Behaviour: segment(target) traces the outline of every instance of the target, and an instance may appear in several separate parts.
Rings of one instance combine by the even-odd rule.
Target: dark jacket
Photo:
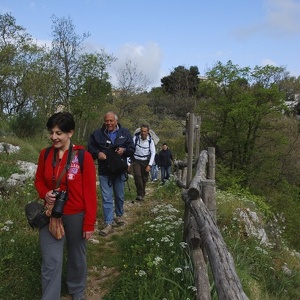
[[[167,149],[165,150],[161,150],[158,154],[158,166],[161,167],[166,167],[171,166],[174,159],[173,160],[173,156],[171,150]]]
[[[93,158],[98,160],[98,173],[102,175],[109,175],[108,166],[106,160],[99,160],[98,159],[98,153],[103,152],[108,156],[111,151],[113,147],[115,149],[119,147],[127,148],[123,156],[128,157],[132,156],[135,150],[135,147],[133,142],[132,137],[128,129],[123,127],[118,122],[118,129],[116,137],[113,145],[105,125],[100,128],[96,130],[90,135],[88,143],[88,151],[92,154]]]

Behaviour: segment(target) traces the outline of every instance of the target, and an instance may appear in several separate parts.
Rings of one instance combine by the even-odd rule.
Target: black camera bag
[[[116,148],[111,148],[107,154],[107,160],[106,158],[109,174],[112,176],[117,176],[126,172],[127,172],[128,166],[127,162],[127,158],[118,154],[116,151]]]
[[[34,201],[27,204],[26,203],[25,210],[25,214],[29,224],[32,228],[36,228],[40,229],[49,224],[49,217],[46,215],[44,205],[36,201]]]

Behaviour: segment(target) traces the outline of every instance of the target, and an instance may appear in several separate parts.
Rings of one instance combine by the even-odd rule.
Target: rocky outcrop
[[[37,167],[37,165],[33,163],[19,160],[18,159],[17,164],[19,168],[22,173],[21,174],[17,173],[13,173],[5,182],[5,178],[1,177],[0,178],[0,182],[7,184],[9,186],[11,186],[24,185],[26,180],[29,179],[33,179],[35,175]],[[3,143],[0,143],[0,153],[3,152],[7,154],[8,155],[13,153],[17,153],[20,149],[20,147],[5,143],[1,142]]]
[[[18,146],[14,146],[14,145],[3,142],[1,142],[0,145],[0,153],[4,152],[8,155],[14,153],[16,153],[20,151],[20,147]]]
[[[26,180],[29,179],[33,179],[35,175],[37,167],[37,165],[33,163],[19,160],[18,162],[17,160],[17,164],[22,172],[25,172],[22,174],[15,173],[10,176],[10,177],[6,182],[9,186],[22,185],[24,185]]]

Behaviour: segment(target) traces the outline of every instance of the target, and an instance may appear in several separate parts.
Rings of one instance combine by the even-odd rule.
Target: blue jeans
[[[157,180],[158,174],[158,166],[156,165],[152,165],[151,172],[151,179],[152,181]]]
[[[106,224],[112,224],[114,217],[114,210],[117,217],[118,216],[123,216],[124,210],[123,211],[124,203],[124,191],[126,178],[125,174],[121,174],[112,180],[109,176],[105,175],[99,175],[99,179],[102,198],[102,203],[104,222]]]
[[[162,167],[161,165],[161,180],[163,183],[170,178],[171,168],[171,166],[166,166]]]

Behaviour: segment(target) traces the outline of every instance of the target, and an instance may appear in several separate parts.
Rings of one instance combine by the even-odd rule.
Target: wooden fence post
[[[200,134],[201,118],[198,116],[196,116],[195,119],[195,126],[194,124],[195,132],[195,159],[197,160],[200,154]]]
[[[186,204],[189,205],[191,213],[194,217],[199,229],[200,235],[207,255],[214,279],[219,300],[248,300],[248,298],[244,292],[241,284],[235,270],[233,258],[226,248],[226,245],[219,230],[208,209],[201,199],[190,201],[186,190],[182,192],[182,197]]]
[[[207,178],[213,180],[215,179],[215,148],[213,147],[208,147],[208,167]]]
[[[211,180],[207,179],[201,181],[201,190],[202,190],[201,194],[202,196],[201,197],[203,201],[207,207],[211,214],[214,220],[216,221],[216,213],[217,207],[216,209],[215,184],[215,180]]]
[[[188,158],[187,164],[188,162],[187,169],[187,177],[186,186],[188,187],[192,179],[192,174],[193,156],[194,138],[194,115],[193,113],[189,113],[188,116],[188,155],[187,160]]]

